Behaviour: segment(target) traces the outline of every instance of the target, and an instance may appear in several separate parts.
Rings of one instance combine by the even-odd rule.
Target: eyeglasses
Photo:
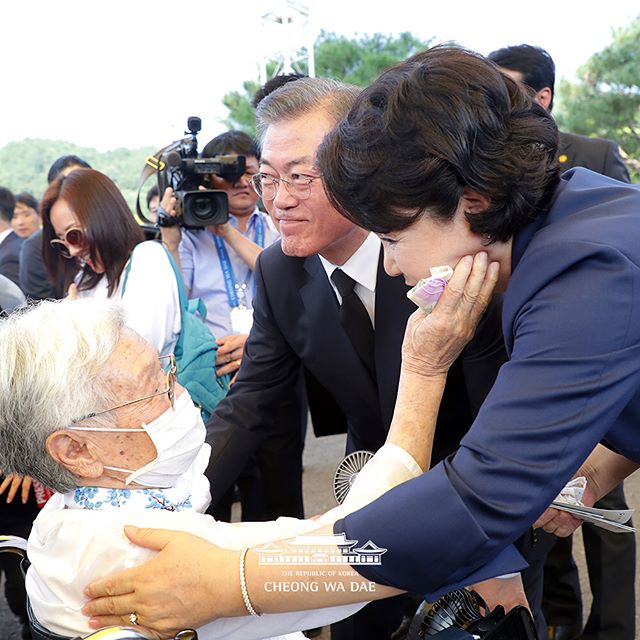
[[[169,366],[166,373],[166,388],[163,390],[145,397],[130,401],[124,403],[99,412],[93,412],[72,420],[72,424],[113,411],[117,409],[147,400],[162,395],[167,394],[172,409],[174,408],[175,398],[175,386],[177,375],[177,370],[174,353],[169,355],[159,357],[160,361],[169,361]],[[97,429],[91,428],[86,429],[94,431]],[[82,427],[77,427],[74,429],[82,429]],[[166,365],[163,364],[163,370]]]
[[[70,253],[70,247],[76,247],[81,248],[87,246],[87,239],[84,231],[79,228],[73,228],[66,231],[63,239],[58,239],[58,238],[50,240],[50,245],[55,248],[59,252],[61,256],[67,259],[72,259],[73,257]]]
[[[291,179],[277,178],[268,174],[258,173],[251,178],[253,187],[257,194],[265,200],[273,200],[276,196],[281,184],[284,183],[289,194],[301,200],[307,199],[311,194],[311,185],[314,180],[321,179],[321,176],[310,176],[302,174],[292,174]]]

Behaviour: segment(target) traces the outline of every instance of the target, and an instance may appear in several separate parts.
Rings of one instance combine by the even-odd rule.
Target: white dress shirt
[[[323,257],[319,256],[339,303],[342,304],[342,299],[331,278],[332,273],[339,268],[356,282],[354,289],[368,313],[374,328],[375,328],[375,293],[381,241],[374,233],[370,233],[362,244],[350,258],[342,265],[334,265]]]

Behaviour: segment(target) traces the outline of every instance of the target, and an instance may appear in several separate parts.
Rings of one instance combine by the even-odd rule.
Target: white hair
[[[100,382],[100,373],[118,343],[124,322],[122,309],[115,302],[90,299],[45,301],[16,312],[0,322],[0,457],[0,471],[30,476],[56,491],[65,492],[77,486],[76,478],[47,454],[45,446],[47,438],[51,433],[69,426],[78,417],[107,408],[110,394]]]

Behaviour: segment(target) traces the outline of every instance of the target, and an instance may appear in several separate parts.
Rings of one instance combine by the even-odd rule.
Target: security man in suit
[[[302,397],[296,392],[302,367],[306,380],[313,424],[317,436],[338,432],[340,423],[347,424],[347,452],[363,449],[375,451],[382,445],[393,415],[399,377],[402,341],[407,318],[416,308],[406,297],[407,288],[402,279],[389,277],[384,271],[379,238],[347,221],[328,201],[315,160],[316,150],[324,136],[349,109],[360,90],[330,80],[302,78],[279,89],[262,101],[257,110],[262,147],[260,173],[254,177],[254,185],[281,230],[281,241],[264,250],[258,260],[253,324],[237,379],[229,394],[218,406],[207,426],[213,451],[208,473],[214,501],[234,480],[250,454],[269,441],[268,469],[260,468],[272,494],[277,492],[284,503],[299,490],[302,445],[298,419]],[[500,308],[496,300],[488,311],[476,335],[449,372],[434,442],[433,464],[455,451],[492,385],[505,356],[499,325]],[[402,600],[371,604],[355,616],[332,627],[333,639],[387,640],[402,619]],[[360,320],[353,319],[359,307]]]
[[[577,568],[572,556],[572,537],[559,538],[549,553],[545,566],[543,609],[549,625],[549,639],[554,640],[574,640],[581,637],[585,640],[632,640],[635,636],[635,536],[618,535],[586,523],[582,529],[587,564],[593,597],[590,615],[583,631],[581,593]],[[550,111],[553,105],[555,74],[555,66],[550,54],[538,47],[524,44],[500,49],[489,54],[488,57],[513,79],[534,89],[537,102]],[[558,159],[562,172],[578,165],[624,182],[630,182],[628,171],[620,155],[618,145],[609,140],[559,132]],[[594,506],[607,509],[628,509],[622,483]]]
[[[19,263],[20,251],[23,241],[13,230],[11,226],[11,221],[15,206],[15,198],[12,192],[4,187],[0,187],[0,274],[7,277],[19,286]]]

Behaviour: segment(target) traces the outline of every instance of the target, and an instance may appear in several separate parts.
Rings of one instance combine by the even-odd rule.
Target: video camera
[[[205,176],[216,175],[232,183],[237,181],[245,172],[245,156],[229,155],[199,158],[197,150],[197,134],[201,129],[201,119],[197,117],[188,117],[186,137],[172,143],[147,159],[147,165],[157,172],[158,188],[161,197],[167,187],[172,187],[176,201],[176,217],[168,216],[159,209],[157,225],[162,226],[174,226],[178,224],[188,228],[201,228],[205,226],[225,223],[229,217],[227,194],[221,190],[212,189],[200,190]],[[146,216],[137,211],[146,220]]]

